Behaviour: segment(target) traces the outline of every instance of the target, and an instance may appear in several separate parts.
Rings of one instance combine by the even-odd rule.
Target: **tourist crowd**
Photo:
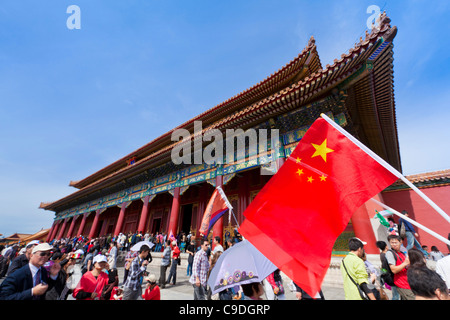
[[[264,299],[286,299],[285,290],[287,284],[299,300],[316,299],[325,299],[322,291],[312,298],[296,283],[284,284],[279,268],[261,282],[238,285],[213,294],[207,283],[212,269],[222,253],[243,239],[236,229],[233,236],[227,231],[222,247],[220,238],[206,239],[195,239],[192,234],[181,233],[176,236],[158,233],[153,234],[138,232],[114,236],[110,235],[92,239],[80,236],[47,242],[32,241],[21,247],[17,245],[6,247],[0,246],[0,279],[4,278],[0,286],[0,300],[23,300],[30,299],[65,300],[71,297],[77,300],[161,300],[160,290],[168,284],[176,285],[177,268],[181,263],[181,253],[187,253],[187,275],[192,286],[194,300],[227,300]],[[367,243],[357,238],[351,238],[348,243],[349,254],[341,261],[341,270],[344,283],[345,298],[351,300],[382,300],[387,299],[386,290],[391,290],[392,300],[435,299],[449,299],[448,285],[450,280],[450,256],[442,254],[434,245],[429,253],[426,246],[421,247],[414,228],[403,221],[398,225],[392,219],[388,219],[390,226],[386,228],[388,243],[379,240],[376,244],[380,251],[381,268],[376,267],[367,259],[364,248]],[[162,252],[159,277],[146,271],[154,252]],[[124,278],[120,282],[117,269],[119,251],[124,255]]]

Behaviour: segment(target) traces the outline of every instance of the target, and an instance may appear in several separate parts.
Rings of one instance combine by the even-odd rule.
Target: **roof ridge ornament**
[[[379,25],[380,29],[382,29],[386,26],[390,27],[390,25],[391,19],[386,15],[386,11],[383,11],[379,18]]]

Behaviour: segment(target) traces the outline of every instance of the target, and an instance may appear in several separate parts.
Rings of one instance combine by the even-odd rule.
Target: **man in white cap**
[[[374,295],[367,285],[369,282],[367,273],[364,262],[362,258],[364,254],[364,245],[367,243],[355,237],[349,239],[348,245],[350,253],[341,261],[341,271],[344,281],[345,300],[363,300],[364,293],[369,300],[376,300]]]
[[[61,268],[59,263],[53,264],[50,270],[50,274],[48,274],[46,269],[43,266],[49,259],[52,253],[53,247],[46,243],[36,245],[32,250],[29,261],[29,263],[9,275],[3,282],[0,287],[0,300],[31,300],[33,299],[40,300],[44,299],[45,292],[53,286]]]
[[[12,260],[12,261],[9,267],[6,275],[10,275],[11,274],[15,271],[28,264],[32,251],[33,248],[39,244],[39,240],[34,240],[32,241],[26,245],[25,249],[25,253],[18,256]]]

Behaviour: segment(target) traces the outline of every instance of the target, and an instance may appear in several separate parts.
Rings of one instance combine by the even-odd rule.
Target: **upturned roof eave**
[[[225,111],[238,99],[245,99],[246,95],[250,97],[252,93],[264,85],[271,84],[269,83],[284,72],[288,72],[285,76],[286,78],[290,77],[293,78],[299,73],[303,71],[304,65],[299,65],[296,69],[294,65],[309,55],[316,55],[317,57],[319,68],[321,67],[320,60],[317,53],[315,42],[312,37],[307,45],[298,56],[277,71],[258,83],[212,108],[211,108],[160,136],[141,147],[100,170],[83,179],[76,181],[71,181],[68,185],[80,189],[92,183],[97,179],[109,172],[112,172],[124,166],[127,160],[132,157],[144,154],[150,150],[155,150],[171,142],[171,135],[174,130],[183,129],[192,130],[194,121],[199,121],[206,122],[220,112]],[[292,73],[288,73],[291,67]],[[276,87],[276,83],[271,86]],[[241,107],[245,107],[244,103]]]

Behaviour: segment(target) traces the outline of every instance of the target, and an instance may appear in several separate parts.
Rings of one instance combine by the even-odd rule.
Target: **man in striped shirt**
[[[189,282],[193,285],[194,289],[194,300],[206,300],[207,273],[209,269],[209,263],[207,253],[206,253],[209,247],[209,240],[202,240],[201,249],[195,254],[193,264],[193,270]]]

